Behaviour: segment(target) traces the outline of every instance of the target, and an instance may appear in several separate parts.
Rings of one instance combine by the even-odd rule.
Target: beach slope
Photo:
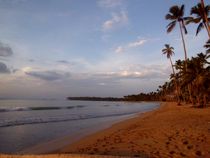
[[[124,156],[147,157],[192,157],[202,157],[200,156],[210,157],[210,108],[206,108],[202,109],[198,108],[194,108],[189,105],[177,106],[177,104],[171,102],[169,103],[162,103],[161,108],[144,114],[137,117],[114,125],[110,128],[96,133],[81,140],[58,151],[60,153],[69,153],[113,155]]]

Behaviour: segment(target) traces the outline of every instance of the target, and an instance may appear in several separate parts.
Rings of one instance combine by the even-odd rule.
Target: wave
[[[99,118],[109,117],[118,116],[129,115],[139,113],[135,111],[136,112],[119,113],[118,114],[116,113],[104,115],[73,115],[69,116],[69,115],[57,117],[53,117],[43,118],[38,117],[30,118],[24,118],[17,120],[6,120],[0,121],[0,127],[18,126],[21,125],[35,124],[48,123],[63,122],[67,121],[80,120],[90,119]]]
[[[23,107],[7,108],[0,108],[0,113],[3,112],[10,112],[25,111],[32,111],[36,110],[34,111],[43,110],[57,110],[66,109],[81,108],[85,107],[85,105],[78,105],[74,106],[60,107],[53,106],[41,107]]]

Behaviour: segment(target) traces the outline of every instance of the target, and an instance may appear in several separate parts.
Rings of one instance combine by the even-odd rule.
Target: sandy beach
[[[132,157],[159,157],[163,158],[174,157],[188,157],[192,158],[203,157],[210,158],[210,108],[201,109],[199,108],[194,108],[189,105],[179,106],[175,103],[169,102],[171,103],[162,103],[161,107],[153,111],[142,114],[137,117],[118,123],[109,128],[86,137],[77,142],[52,153],[54,155],[44,155],[47,157],[86,157],[86,153],[88,157],[99,157],[95,155],[119,156]],[[13,156],[5,156],[1,155],[2,158],[10,158]]]
[[[210,108],[201,109],[197,108],[192,108],[191,105],[177,106],[176,103],[162,103],[161,108],[151,112],[146,113],[135,118],[119,123],[115,125],[110,128],[87,137],[75,143],[60,150],[59,153],[69,153],[113,155],[121,156],[150,157],[160,157],[164,158],[173,157],[210,157]]]

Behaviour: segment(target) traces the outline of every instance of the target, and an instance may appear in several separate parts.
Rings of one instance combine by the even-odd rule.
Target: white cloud
[[[118,46],[115,50],[116,53],[122,53],[124,50],[122,46]]]
[[[115,49],[115,53],[121,53],[125,51],[126,49],[133,48],[141,46],[147,42],[149,40],[143,39],[137,39],[139,40],[123,45],[125,46],[119,46]]]
[[[137,47],[142,45],[148,41],[144,39],[140,39],[136,41],[128,44],[128,47]]]
[[[100,7],[111,8],[115,7],[123,5],[122,4],[122,0],[99,0],[98,3]]]
[[[122,26],[127,24],[128,22],[128,17],[126,12],[124,11],[122,11],[118,14],[114,13],[113,12],[112,17],[111,19],[104,22],[102,26],[102,30],[105,31],[107,31],[113,29],[113,28]]]

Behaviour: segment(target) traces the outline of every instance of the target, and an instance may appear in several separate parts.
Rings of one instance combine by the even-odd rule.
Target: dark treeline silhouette
[[[160,99],[160,98],[157,92],[151,92],[149,93],[142,93],[135,95],[136,94],[125,96],[124,97],[124,101],[159,101]]]
[[[109,97],[67,97],[68,100],[79,100],[94,101],[123,101],[123,98],[119,98]]]
[[[67,97],[68,100],[78,100],[95,101],[159,101],[160,99],[159,94],[156,92],[149,92],[151,93],[146,93],[134,94],[125,96],[121,98],[107,97]]]

